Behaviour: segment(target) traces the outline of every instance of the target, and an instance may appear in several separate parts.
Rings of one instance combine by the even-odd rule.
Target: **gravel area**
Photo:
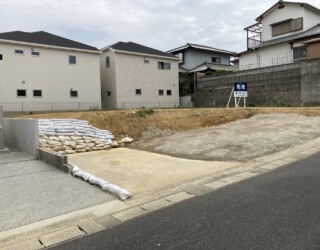
[[[293,114],[259,114],[248,119],[235,121],[230,123],[212,127],[191,130],[153,139],[144,140],[134,143],[133,148],[179,157],[190,159],[230,161],[239,161],[243,162],[287,149],[313,139],[320,137],[320,117],[310,117]]]

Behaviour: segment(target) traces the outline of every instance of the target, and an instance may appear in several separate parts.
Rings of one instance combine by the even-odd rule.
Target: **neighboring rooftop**
[[[187,44],[177,48],[167,51],[169,53],[173,53],[182,51],[188,48],[193,48],[203,50],[216,52],[221,53],[232,55],[237,53],[235,52],[229,51],[215,48],[208,46],[195,44],[191,43],[187,43]]]
[[[121,51],[137,53],[142,54],[152,55],[165,57],[169,57],[178,59],[177,57],[169,53],[158,50],[148,47],[136,43],[130,42],[120,42],[116,43],[105,48],[110,48],[116,51]]]
[[[311,5],[307,3],[301,2],[296,2],[284,1],[280,0],[272,6],[262,14],[258,17],[256,19],[257,22],[261,22],[261,20],[275,8],[280,8],[286,5],[287,4],[296,5],[300,5],[301,7],[305,7],[314,11],[320,13],[320,9],[316,8],[316,7]]]
[[[0,39],[5,40],[23,42],[37,44],[54,46],[78,49],[86,50],[99,51],[97,48],[84,44],[68,39],[58,36],[42,31],[34,32],[30,32],[14,31],[12,32],[0,33]]]

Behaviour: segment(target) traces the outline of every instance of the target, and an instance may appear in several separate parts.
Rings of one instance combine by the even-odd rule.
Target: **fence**
[[[99,102],[0,102],[0,106],[2,106],[4,111],[7,112],[11,112],[32,111],[56,111],[77,110],[96,110],[101,109],[101,103]]]
[[[145,108],[172,108],[179,107],[179,102],[117,102],[117,108],[120,109],[128,109]]]

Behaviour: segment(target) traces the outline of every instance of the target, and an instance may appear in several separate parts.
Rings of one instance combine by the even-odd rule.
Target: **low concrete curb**
[[[38,148],[36,150],[36,155],[38,159],[45,162],[50,165],[55,167],[67,173],[69,173],[71,172],[71,168],[68,164],[68,160],[67,156],[64,156],[51,152]]]
[[[26,249],[38,249],[41,247],[51,246],[69,240],[113,227],[127,221],[188,199],[208,193],[238,182],[240,182],[271,171],[277,168],[282,167],[294,162],[308,157],[320,151],[320,138],[314,140],[290,149],[272,155],[261,157],[250,162],[245,163],[232,169],[213,176],[208,176],[201,178],[151,194],[124,202],[116,200],[96,206],[25,226],[0,233],[0,248],[5,247],[5,249],[20,249],[19,246],[31,246]]]

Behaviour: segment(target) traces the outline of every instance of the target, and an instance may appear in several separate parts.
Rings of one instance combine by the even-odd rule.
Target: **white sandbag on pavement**
[[[121,200],[125,200],[131,197],[133,195],[127,191],[128,190],[123,189],[118,186],[107,182],[88,173],[84,172],[78,167],[74,165],[72,165],[72,171],[71,171],[73,176],[80,177],[87,181],[88,181],[92,184],[99,185],[102,189],[118,196]]]

